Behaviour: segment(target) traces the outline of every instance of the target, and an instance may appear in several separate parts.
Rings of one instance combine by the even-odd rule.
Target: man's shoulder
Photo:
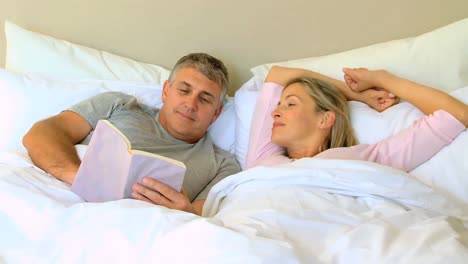
[[[232,154],[228,151],[223,149],[212,142],[211,143],[213,146],[213,148],[215,152],[215,154],[223,156],[231,157],[234,158],[234,155]]]
[[[235,157],[234,154],[230,153],[230,152],[223,149],[214,144],[213,143],[213,147],[216,158],[220,163],[225,164],[230,164],[237,168],[238,166],[238,170],[240,170],[240,166]]]
[[[121,92],[112,91],[108,92],[104,92],[96,95],[89,99],[95,103],[106,105],[112,105],[112,108],[124,110],[125,109],[137,109],[149,111],[154,108],[148,107],[145,108],[143,104],[141,104],[135,96],[123,93]]]
[[[201,142],[206,146],[204,147],[209,146],[208,148],[212,149],[216,159],[226,159],[236,161],[234,155],[232,154],[228,151],[223,149],[215,144],[214,143],[210,137],[209,135],[205,135],[199,142]]]
[[[109,91],[107,92],[103,92],[96,95],[92,98],[105,98],[117,100],[117,99],[128,100],[136,100],[136,98],[134,96],[120,92],[114,91]]]

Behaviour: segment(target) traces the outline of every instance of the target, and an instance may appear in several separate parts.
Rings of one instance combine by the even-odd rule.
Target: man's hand
[[[180,210],[192,213],[197,213],[195,209],[190,201],[186,195],[182,192],[178,192],[169,186],[151,178],[145,176],[142,183],[144,184],[135,183],[132,187],[133,192],[132,195],[133,198],[155,204],[164,206],[168,208]]]

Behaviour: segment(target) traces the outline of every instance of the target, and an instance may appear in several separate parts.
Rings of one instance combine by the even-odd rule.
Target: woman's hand
[[[381,112],[398,103],[400,99],[387,91],[383,89],[379,88],[371,88],[366,90],[359,93],[356,97],[358,97],[360,101],[366,104],[370,107],[380,112]]]
[[[365,68],[343,68],[344,75],[344,79],[349,88],[356,93],[355,97],[360,101],[365,103],[376,110],[380,112],[399,102],[399,98],[380,87],[382,87],[383,82],[388,74],[387,72],[382,70],[374,71],[370,71]]]
[[[343,68],[344,75],[344,79],[346,83],[353,91],[358,92],[373,88],[378,88],[383,87],[382,83],[385,78],[385,76],[389,74],[383,70],[371,71],[365,68]]]

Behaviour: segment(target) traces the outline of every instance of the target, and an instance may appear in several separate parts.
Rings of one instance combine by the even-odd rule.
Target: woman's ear
[[[336,119],[336,115],[334,112],[330,111],[325,111],[327,112],[322,112],[322,119],[320,123],[320,128],[324,129],[328,129],[332,128],[334,124]]]

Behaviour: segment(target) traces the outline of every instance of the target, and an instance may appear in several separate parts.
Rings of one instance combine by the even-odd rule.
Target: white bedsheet
[[[143,202],[129,199],[105,203],[83,203],[66,185],[33,167],[25,155],[3,153],[0,157],[0,205],[0,263],[382,263],[465,263],[468,258],[468,207],[435,192],[406,174],[390,168],[366,162],[306,159],[274,168],[258,167],[225,179],[214,187],[205,204],[204,217],[168,209]]]

